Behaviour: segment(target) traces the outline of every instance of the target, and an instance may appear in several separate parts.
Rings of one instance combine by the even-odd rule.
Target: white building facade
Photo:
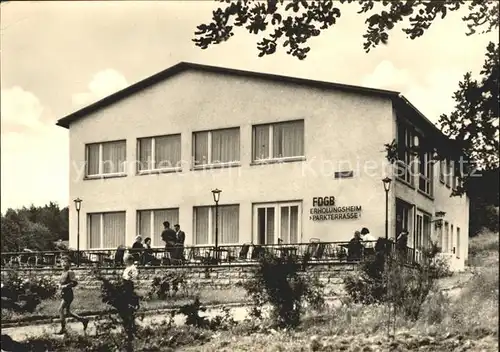
[[[186,245],[214,244],[214,205],[211,189],[222,189],[219,206],[219,244],[274,244],[280,239],[286,243],[303,243],[315,239],[328,242],[349,240],[355,231],[367,226],[374,236],[385,237],[385,192],[381,179],[389,175],[393,180],[389,193],[389,235],[392,239],[405,227],[410,233],[410,247],[421,248],[433,240],[440,243],[455,268],[462,269],[467,256],[468,234],[468,201],[466,197],[449,197],[457,178],[448,172],[450,162],[433,162],[428,154],[421,157],[402,151],[397,170],[414,170],[393,175],[394,168],[387,160],[384,145],[392,141],[446,145],[448,141],[432,124],[396,92],[378,90],[185,63],[181,63],[59,120],[57,124],[70,130],[70,197],[83,199],[80,215],[80,249],[114,249],[119,245],[131,246],[137,234],[152,238],[154,246],[163,246],[160,237],[163,221],[180,224],[186,235]],[[77,248],[77,212],[70,206],[70,247]]]

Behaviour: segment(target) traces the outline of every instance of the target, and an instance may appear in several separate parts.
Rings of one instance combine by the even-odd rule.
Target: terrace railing
[[[51,267],[60,265],[62,258],[67,258],[73,263],[83,267],[101,266],[106,267],[124,267],[123,258],[126,251],[134,256],[136,263],[141,266],[166,266],[170,265],[181,266],[219,265],[223,264],[227,265],[257,262],[260,257],[270,254],[281,257],[286,257],[290,256],[300,260],[306,259],[310,262],[322,263],[337,262],[360,262],[375,254],[375,243],[362,242],[365,246],[364,250],[354,251],[349,246],[349,242],[312,242],[310,243],[282,244],[264,245],[247,244],[237,245],[222,245],[218,247],[218,254],[214,246],[195,246],[175,247],[168,252],[163,248],[155,248],[137,251],[131,248],[126,249],[104,250],[100,249],[80,250],[78,259],[78,252],[74,250],[67,250],[36,252],[1,252],[2,267]],[[414,264],[417,259],[412,247],[403,252],[403,257],[408,264]],[[390,251],[396,251],[395,245],[391,240],[386,248]]]

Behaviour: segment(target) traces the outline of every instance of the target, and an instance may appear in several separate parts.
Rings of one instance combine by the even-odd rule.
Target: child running
[[[60,278],[59,284],[61,291],[61,298],[62,298],[59,310],[60,314],[61,324],[61,330],[57,334],[61,335],[66,333],[66,322],[65,320],[66,316],[70,316],[76,319],[82,323],[85,332],[88,326],[89,320],[71,312],[70,307],[72,302],[74,298],[73,289],[77,284],[76,276],[74,272],[70,270],[70,265],[69,260],[66,259],[62,261],[63,270],[62,274]]]

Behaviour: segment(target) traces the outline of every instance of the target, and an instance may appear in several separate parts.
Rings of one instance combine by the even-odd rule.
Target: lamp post
[[[385,236],[387,242],[389,237],[388,222],[388,196],[392,179],[388,177],[387,177],[382,180],[385,192]]]
[[[220,197],[220,194],[222,191],[218,189],[213,189],[215,190],[212,190],[213,197],[215,204],[215,254],[217,262],[217,264],[219,260],[218,239],[218,205]]]
[[[75,206],[77,213],[77,266],[79,266],[80,262],[80,212],[82,200],[79,198],[78,198],[74,200]]]

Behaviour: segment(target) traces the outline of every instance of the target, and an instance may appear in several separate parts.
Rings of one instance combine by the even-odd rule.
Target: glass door
[[[254,204],[253,209],[253,215],[254,231],[253,239],[256,244],[264,245],[269,244],[278,244],[279,240],[283,243],[299,243],[301,240],[301,202],[281,202],[279,203]]]

